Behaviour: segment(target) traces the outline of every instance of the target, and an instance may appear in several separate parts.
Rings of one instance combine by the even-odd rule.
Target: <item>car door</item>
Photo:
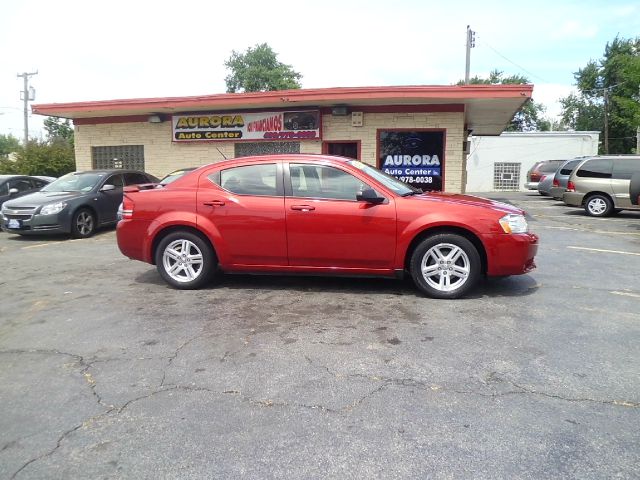
[[[383,203],[374,204],[356,200],[356,194],[372,186],[349,172],[333,166],[317,164],[292,162],[285,165],[285,176],[287,184],[285,203],[289,265],[299,267],[326,267],[352,269],[393,269],[396,245],[396,213],[394,199],[389,195]]]
[[[216,239],[219,248],[224,252],[229,264],[259,268],[263,266],[287,266],[287,250],[284,208],[284,192],[281,162],[264,163],[260,162],[204,172],[200,177],[197,194],[197,210],[200,215],[205,216],[219,233],[220,237]]]
[[[96,196],[96,200],[98,208],[98,213],[101,223],[108,223],[115,222],[117,218],[117,210],[123,198],[123,179],[122,174],[118,173],[109,175],[101,186]],[[115,188],[111,190],[101,190],[106,185],[113,185]]]
[[[630,208],[634,207],[631,201],[630,194],[630,184],[632,176],[640,174],[640,158],[624,158],[613,160],[613,164],[612,179],[611,183],[613,192],[615,199],[615,208]]]

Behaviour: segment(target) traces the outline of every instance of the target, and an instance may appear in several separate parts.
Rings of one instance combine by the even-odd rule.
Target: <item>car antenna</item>
[[[218,152],[222,155],[225,160],[227,160],[227,158],[221,150],[217,147],[215,147]]]

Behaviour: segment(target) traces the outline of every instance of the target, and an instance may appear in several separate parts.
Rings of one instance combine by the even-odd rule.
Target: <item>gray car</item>
[[[39,190],[46,185],[56,179],[52,177],[46,177],[19,175],[0,175],[0,208],[5,201],[20,197]]]
[[[544,174],[541,178],[538,184],[538,190],[539,194],[545,196],[549,196],[553,183],[554,173],[550,173],[548,174]]]
[[[564,163],[561,166],[555,173],[552,180],[552,186],[549,193],[555,200],[562,200],[562,196],[566,189],[568,180],[572,172],[575,168],[585,157],[581,157],[569,160]]]
[[[115,223],[118,206],[122,200],[124,186],[129,185],[158,182],[156,178],[143,172],[131,170],[95,170],[70,173],[51,183],[38,192],[5,202],[2,208],[2,229],[8,232],[23,235],[65,233],[77,238],[90,237],[99,226]]]

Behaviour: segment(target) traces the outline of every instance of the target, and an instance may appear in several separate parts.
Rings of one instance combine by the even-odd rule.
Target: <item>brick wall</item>
[[[87,125],[76,125],[75,132],[76,165],[78,170],[92,169],[91,146],[130,145],[144,145],[146,171],[160,178],[174,169],[197,166],[223,160],[223,154],[228,158],[234,158],[234,149],[233,142],[172,143],[171,121],[155,124],[145,122]],[[351,127],[351,116],[323,115],[323,140],[361,140],[362,161],[371,165],[376,166],[376,133],[378,129],[407,128],[446,128],[445,165],[445,190],[451,192],[463,192],[463,173],[465,169],[463,159],[464,113],[365,113],[362,127]],[[322,141],[301,141],[301,153],[322,153]]]

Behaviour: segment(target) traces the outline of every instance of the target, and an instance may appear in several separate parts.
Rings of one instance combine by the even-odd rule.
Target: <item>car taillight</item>
[[[554,177],[552,184],[553,184],[553,187],[560,187],[560,185],[559,180]]]
[[[547,175],[542,175],[540,178],[540,182],[544,181],[546,179]]]
[[[123,203],[122,218],[125,219],[131,219],[133,216],[134,207],[134,203],[127,195],[123,195]]]
[[[567,185],[567,189],[565,189],[569,192],[575,192],[575,185],[572,181],[568,181]]]
[[[533,171],[530,175],[531,181],[540,181],[540,174],[538,173],[533,173]]]

